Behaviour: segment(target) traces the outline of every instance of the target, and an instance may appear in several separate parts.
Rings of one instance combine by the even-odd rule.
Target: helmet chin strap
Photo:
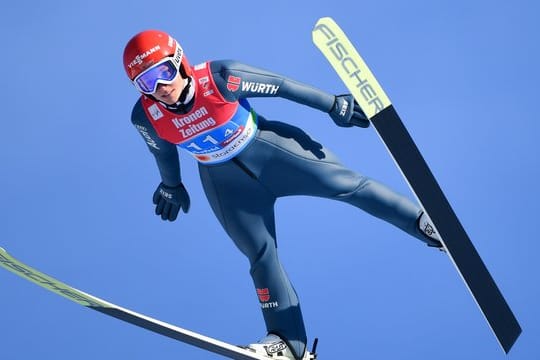
[[[177,101],[177,103],[186,104],[190,102],[193,98],[194,94],[194,88],[192,85],[192,77],[188,77],[185,81],[184,87]]]

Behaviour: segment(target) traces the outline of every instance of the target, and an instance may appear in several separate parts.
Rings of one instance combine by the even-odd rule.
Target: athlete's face
[[[156,99],[167,104],[172,105],[176,103],[185,86],[185,80],[178,74],[171,84],[159,84],[156,91],[153,95]]]

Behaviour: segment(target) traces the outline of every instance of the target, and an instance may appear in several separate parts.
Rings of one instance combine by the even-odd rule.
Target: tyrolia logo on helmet
[[[148,50],[141,54],[139,54],[127,65],[130,69],[134,66],[142,64],[143,60],[150,55],[160,50],[160,45],[157,45],[152,48]]]
[[[180,66],[183,56],[183,50],[177,42],[177,44],[175,52],[173,59],[174,64],[178,67]]]

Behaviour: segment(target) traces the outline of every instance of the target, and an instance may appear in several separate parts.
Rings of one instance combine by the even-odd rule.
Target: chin
[[[163,102],[167,103],[168,104],[172,105],[176,103],[177,95],[176,97],[176,92],[173,92],[172,94],[164,98],[161,98]]]
[[[162,101],[169,105],[173,105],[177,102],[173,99],[166,99],[168,100],[164,100]]]
[[[164,103],[169,104],[169,105],[174,104],[174,102],[171,97],[157,97],[156,95],[156,99]]]

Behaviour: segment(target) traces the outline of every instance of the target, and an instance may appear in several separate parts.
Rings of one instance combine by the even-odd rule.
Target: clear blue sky
[[[192,64],[209,59],[232,58],[277,72],[337,94],[347,91],[311,41],[311,30],[318,17],[332,16],[348,34],[387,91],[489,269],[525,330],[509,355],[505,356],[448,258],[391,227],[345,204],[305,197],[282,199],[276,209],[281,258],[299,293],[310,338],[320,337],[319,359],[419,360],[540,359],[540,317],[539,244],[536,228],[539,209],[538,88],[540,81],[539,9],[537,1],[418,1],[279,1],[137,2],[91,1],[10,2],[0,5],[2,91],[2,125],[0,190],[2,229],[0,245],[27,263],[78,288],[118,304],[192,330],[237,344],[248,343],[264,335],[264,326],[248,272],[248,264],[221,229],[202,192],[194,161],[182,154],[183,176],[192,198],[192,211],[174,223],[164,223],[154,215],[150,197],[159,179],[152,157],[128,118],[137,94],[124,75],[121,56],[125,42],[136,32],[150,27],[169,31],[180,40]],[[0,274],[0,339],[3,359],[215,359],[214,355],[159,336],[83,308],[2,270]],[[259,113],[302,127],[336,153],[350,167],[378,179],[401,192],[411,194],[373,130],[337,128],[326,114],[280,99],[252,100]]]

